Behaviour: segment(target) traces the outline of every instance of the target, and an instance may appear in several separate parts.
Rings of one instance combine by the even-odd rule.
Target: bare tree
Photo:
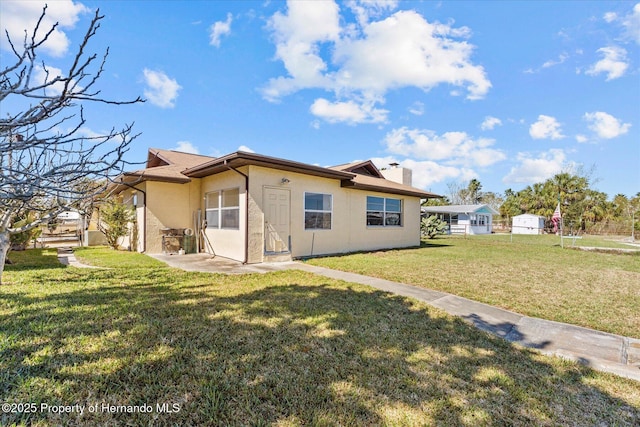
[[[463,183],[458,181],[451,181],[447,183],[447,187],[449,192],[448,198],[450,202],[450,204],[454,205],[458,205],[463,204],[463,199],[461,194],[465,187]]]
[[[466,187],[463,182],[449,182],[447,185],[449,191],[451,203],[455,205],[460,204],[477,204],[481,203],[488,204],[488,201],[483,200],[486,197],[494,197],[496,196],[492,193],[481,192],[482,184],[475,178],[470,180]]]
[[[7,31],[6,36],[15,57],[15,63],[3,68],[0,74],[0,103],[10,99],[21,111],[6,112],[4,107],[0,123],[0,282],[10,242],[10,235],[26,231],[50,220],[65,210],[78,208],[96,195],[103,193],[111,178],[123,170],[125,154],[136,136],[132,132],[133,124],[129,124],[117,131],[115,127],[105,135],[84,137],[81,129],[86,123],[83,106],[88,101],[116,105],[131,104],[144,101],[138,97],[131,101],[114,101],[103,98],[95,86],[103,71],[108,51],[101,56],[87,53],[88,44],[99,28],[102,17],[97,10],[68,69],[57,76],[36,55],[58,24],[43,33],[40,28],[46,13],[46,5],[32,32],[26,31],[21,48],[17,49]],[[19,227],[12,226],[13,219],[26,212],[34,212],[34,220]]]

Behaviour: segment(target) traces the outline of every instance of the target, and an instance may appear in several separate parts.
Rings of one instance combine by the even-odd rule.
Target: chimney
[[[391,169],[380,170],[385,179],[402,184],[410,186],[412,185],[412,170],[407,168],[401,167],[397,167],[400,165],[397,163],[390,163]]]

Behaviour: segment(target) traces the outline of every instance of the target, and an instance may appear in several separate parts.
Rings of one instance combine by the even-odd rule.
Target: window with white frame
[[[366,222],[367,226],[402,226],[402,199],[387,198],[371,196],[367,196],[367,203]]]
[[[332,226],[332,195],[330,194],[305,192],[304,197],[304,218],[305,230],[330,230]]]
[[[206,194],[206,212],[207,228],[226,229],[239,229],[239,188],[234,188],[211,192]]]

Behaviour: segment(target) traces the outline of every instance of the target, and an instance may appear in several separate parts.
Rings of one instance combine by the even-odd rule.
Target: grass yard
[[[308,260],[311,264],[378,277],[450,293],[517,312],[525,315],[563,322],[640,339],[640,255],[602,253],[560,248],[559,238],[555,236],[515,236],[512,243],[508,234],[466,237],[442,237],[427,241],[418,249],[394,250]],[[589,238],[579,244],[616,247],[620,244],[596,238]]]
[[[396,297],[364,286],[332,280],[299,271],[233,276],[193,273],[171,269],[143,255],[88,248],[77,253],[84,261],[111,267],[102,271],[60,266],[52,250],[34,250],[10,255],[15,264],[7,267],[0,291],[0,401],[14,404],[32,402],[38,410],[34,413],[0,412],[0,425],[320,425],[441,425],[445,426],[466,425],[605,425],[634,426],[640,418],[640,383],[593,371],[585,367],[508,344],[438,310],[408,298]],[[424,258],[441,250],[463,250],[470,244],[437,240],[441,247],[426,247],[415,252]],[[40,405],[84,405],[85,413],[54,413]],[[136,408],[152,408],[151,413],[125,413]],[[104,405],[119,405],[126,408],[108,413]],[[370,257],[384,264],[389,253]]]

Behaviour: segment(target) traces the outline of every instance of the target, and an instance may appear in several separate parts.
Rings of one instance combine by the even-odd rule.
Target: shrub
[[[105,235],[108,245],[114,249],[118,249],[120,239],[128,234],[130,225],[135,221],[135,213],[132,207],[115,200],[111,200],[100,207],[100,215],[98,223],[98,229]]]
[[[38,226],[29,230],[25,231],[21,233],[12,234],[10,238],[11,244],[11,250],[18,251],[25,250],[28,243],[33,240],[38,238],[42,231]],[[35,221],[35,214],[29,212],[21,218],[17,219],[16,217],[17,221],[13,222],[13,227],[18,228],[31,223]]]
[[[421,229],[422,235],[426,236],[431,239],[440,234],[445,234],[447,226],[447,224],[436,216],[432,215],[428,217],[423,217],[421,220]]]

